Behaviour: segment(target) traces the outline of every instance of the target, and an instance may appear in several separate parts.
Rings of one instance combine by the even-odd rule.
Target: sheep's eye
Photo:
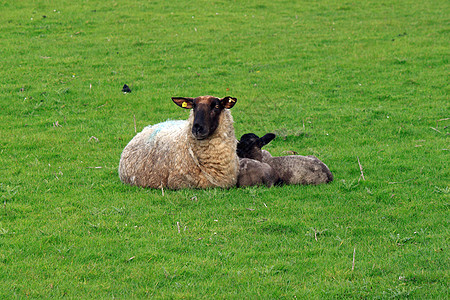
[[[221,106],[217,105],[216,104],[215,109],[219,109],[220,107]]]

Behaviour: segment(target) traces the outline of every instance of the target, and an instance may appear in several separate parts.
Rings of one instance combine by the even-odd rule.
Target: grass
[[[129,2],[106,1],[1,1],[1,52],[0,150],[0,196],[0,298],[147,298],[448,298],[448,193],[448,127],[449,123],[448,76],[449,4],[445,1],[424,1],[337,3],[331,1],[187,2]],[[170,96],[197,96],[207,94],[239,98],[233,112],[236,134],[277,132],[278,138],[266,147],[276,156],[291,151],[320,157],[335,174],[335,182],[322,186],[164,191],[124,186],[117,177],[118,157],[126,144],[134,135],[134,118],[138,129],[168,119],[186,119],[186,113],[171,103]],[[124,83],[132,88],[131,94],[120,93]],[[365,180],[361,180],[360,159]]]

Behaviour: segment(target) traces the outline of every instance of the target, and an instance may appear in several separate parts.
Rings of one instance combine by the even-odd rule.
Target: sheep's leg
[[[167,182],[167,184],[168,188],[173,189],[178,189],[191,188],[197,186],[190,180],[189,180],[188,176],[184,175],[176,174],[178,175],[169,175]]]

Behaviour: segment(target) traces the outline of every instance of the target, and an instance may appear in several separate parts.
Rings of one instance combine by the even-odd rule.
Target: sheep
[[[279,181],[279,177],[273,168],[269,164],[253,159],[245,158],[239,159],[240,166],[238,178],[237,183],[237,187],[244,187],[258,185],[265,185],[271,187]]]
[[[251,158],[268,164],[276,171],[279,178],[279,183],[290,184],[301,184],[305,185],[310,184],[316,185],[333,181],[333,175],[327,166],[317,158],[314,156],[308,156],[292,155],[288,156],[274,157],[266,150],[261,150],[261,148],[275,138],[274,134],[267,134],[261,138],[252,133],[242,135],[237,147],[237,153],[240,158]]]
[[[279,182],[279,178],[277,174],[270,165],[262,162],[261,150],[259,149],[264,145],[260,143],[264,140],[260,138],[258,146],[259,148],[253,146],[253,142],[250,146],[248,151],[252,153],[251,158],[240,158],[240,169],[239,173],[237,186],[242,187],[258,185],[265,185],[271,187]],[[244,149],[237,148],[238,157]],[[241,144],[241,148],[242,148],[243,144]]]
[[[248,158],[257,160],[262,162],[263,160],[262,152],[261,148],[269,143],[276,137],[274,133],[269,133],[260,138],[256,134],[250,133],[242,135],[240,140],[237,145],[237,154],[240,159],[244,158]]]
[[[237,99],[229,96],[220,99],[212,96],[202,96],[197,98],[177,97],[172,97],[173,102],[180,107],[191,110],[188,120],[173,120],[146,127],[132,139],[124,149],[119,162],[119,176],[122,182],[127,184],[151,188],[166,188],[170,189],[219,187],[228,188],[236,185],[239,171],[239,160],[236,153],[236,146],[237,142],[234,131],[233,119],[229,110],[236,104]]]

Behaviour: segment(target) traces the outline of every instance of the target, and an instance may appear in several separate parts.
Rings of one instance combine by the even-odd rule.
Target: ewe
[[[146,127],[132,139],[123,151],[119,165],[119,176],[122,182],[133,185],[152,188],[167,188],[171,189],[221,187],[226,188],[236,185],[239,169],[239,162],[236,152],[236,141],[233,124],[233,119],[229,110],[236,104],[237,98],[227,97],[221,99],[211,96],[203,96],[195,98],[173,97],[174,104],[186,109],[192,109],[188,120],[169,121]]]

